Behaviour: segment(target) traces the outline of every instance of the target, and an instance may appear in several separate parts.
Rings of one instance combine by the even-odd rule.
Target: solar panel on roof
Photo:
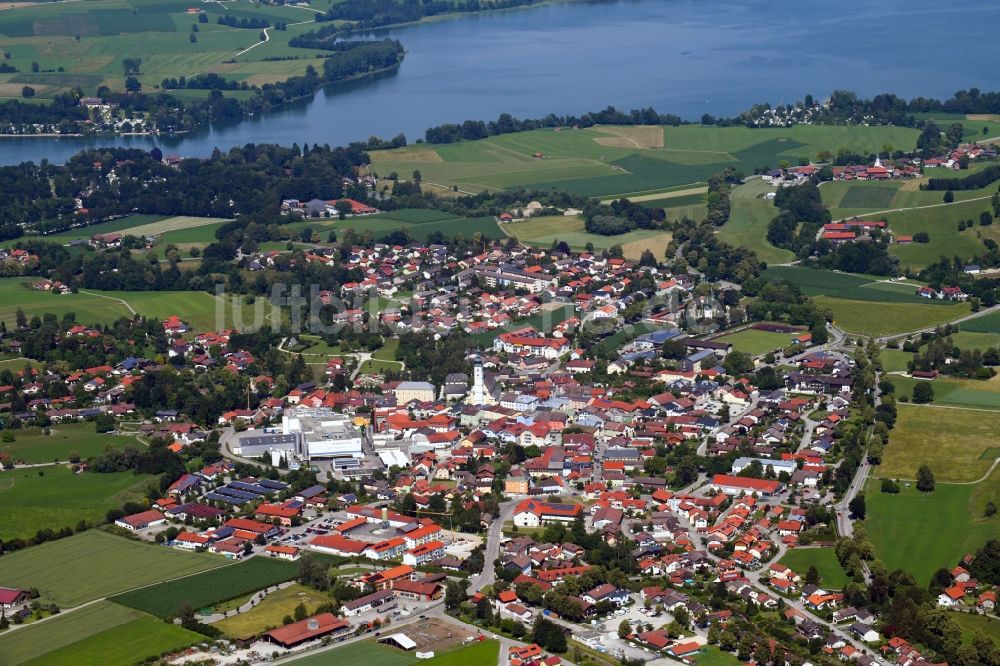
[[[227,496],[234,497],[246,500],[254,500],[259,499],[259,495],[225,486],[217,489],[214,494],[221,494]]]
[[[267,488],[275,490],[284,490],[288,488],[289,484],[283,482],[270,479],[260,479],[257,481],[257,485]]]
[[[223,495],[213,492],[205,495],[204,498],[213,501],[218,501],[230,504],[239,505],[249,502],[252,499],[246,498],[239,498],[231,496]]]
[[[227,485],[232,488],[234,488],[259,495],[266,495],[274,493],[276,491],[270,488],[266,488],[262,486],[254,484],[250,484],[239,481],[234,481]]]

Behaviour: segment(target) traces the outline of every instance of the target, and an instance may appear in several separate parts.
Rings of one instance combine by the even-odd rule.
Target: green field
[[[995,379],[989,380],[968,380],[940,377],[930,382],[934,390],[934,397],[933,404],[982,410],[1000,410],[1000,381]],[[912,396],[913,387],[917,382],[924,381],[902,376],[894,376],[890,378],[895,387],[898,395]]]
[[[116,232],[139,237],[150,235],[161,236],[163,243],[176,243],[211,242],[215,240],[214,230],[226,220],[215,218],[180,216],[168,216],[137,214],[106,222],[73,229],[45,236],[45,240],[62,243],[82,239],[89,239],[94,235]]]
[[[897,349],[882,349],[880,352],[880,358],[885,372],[906,372],[908,369],[908,362],[913,359],[914,354]]]
[[[1000,311],[996,311],[961,323],[959,327],[961,331],[996,334],[1000,333]]]
[[[813,299],[819,307],[831,311],[834,324],[849,333],[880,337],[900,334],[935,326],[962,317],[970,312],[970,306],[966,303],[942,305],[929,305],[918,303],[863,301],[818,296]]]
[[[805,295],[814,296],[828,296],[841,299],[898,303],[909,303],[925,305],[950,305],[952,302],[921,298],[916,295],[917,288],[924,284],[911,280],[892,280],[883,276],[873,276],[793,266],[772,266],[763,271],[762,276],[768,279],[781,279],[798,286]]]
[[[780,563],[789,567],[804,579],[810,566],[815,566],[821,577],[820,585],[825,588],[842,589],[849,581],[847,574],[841,566],[833,548],[796,548],[786,552]]]
[[[50,462],[54,460],[67,461],[70,453],[75,451],[84,459],[99,455],[109,446],[120,448],[128,445],[143,447],[141,443],[133,437],[119,437],[96,433],[93,422],[59,424],[51,427],[49,435],[44,435],[42,429],[27,429],[15,431],[15,442],[0,442],[0,452],[9,454],[15,461],[23,461],[28,464]]]
[[[87,93],[93,93],[100,84],[122,91],[124,85],[123,58],[142,58],[139,78],[145,91],[157,88],[164,78],[214,72],[231,80],[262,84],[304,74],[307,66],[315,62],[316,50],[291,48],[288,43],[291,38],[314,27],[315,10],[289,6],[209,3],[194,5],[177,0],[90,0],[84,3],[55,6],[44,4],[9,9],[0,14],[0,34],[18,72],[0,76],[0,94],[17,97],[20,84],[31,84],[43,99],[78,85]],[[243,54],[236,55],[259,41],[259,30],[233,28],[217,24],[217,18],[223,14],[244,18],[260,18],[289,24],[286,31],[268,30],[268,41]],[[209,22],[200,24],[195,44],[188,40],[192,25],[198,23],[198,16],[185,13],[188,7],[197,6],[208,15]],[[206,97],[208,90],[177,90],[178,98]],[[330,0],[319,0],[311,5],[321,10],[330,5]],[[226,96],[247,97],[247,92],[226,91]],[[38,61],[41,71],[33,74],[30,63]]]
[[[760,197],[764,194],[775,189],[759,178],[750,181],[733,189],[730,196],[731,206],[730,220],[719,230],[719,237],[732,245],[746,247],[755,251],[758,258],[771,264],[790,262],[796,258],[791,251],[776,247],[768,242],[766,237],[769,223],[778,213],[772,202]]]
[[[281,625],[284,617],[294,615],[295,608],[301,603],[305,605],[308,614],[314,614],[319,606],[331,602],[330,598],[316,591],[298,584],[294,584],[286,588],[269,594],[251,610],[222,620],[212,625],[227,636],[235,638],[250,638]]]
[[[102,522],[108,510],[119,507],[126,501],[141,499],[152,476],[137,476],[130,472],[102,474],[90,473],[74,474],[67,465],[38,468],[23,468],[0,472],[0,539],[29,538],[42,528],[58,530],[67,527],[73,528],[79,521]]]
[[[663,258],[666,247],[672,236],[669,231],[645,229],[638,229],[622,234],[610,236],[586,232],[584,222],[581,218],[569,216],[550,216],[546,217],[529,218],[527,221],[504,225],[504,230],[525,244],[548,249],[555,241],[566,242],[573,250],[584,251],[588,243],[598,252],[616,245],[621,245],[626,258],[639,259],[644,249],[650,249],[659,260]]]
[[[352,643],[346,646],[296,659],[291,662],[298,666],[327,666],[332,663],[351,664],[364,664],[368,666],[407,666],[416,662],[416,658],[412,653],[404,652],[398,649],[377,643],[375,640],[365,640]]]
[[[895,234],[910,235],[922,232],[928,233],[930,243],[893,244],[890,249],[892,255],[899,257],[901,267],[919,270],[939,260],[941,256],[969,259],[987,251],[981,239],[987,237],[996,239],[997,229],[992,225],[985,227],[979,226],[979,214],[990,209],[989,197],[995,189],[989,187],[989,194],[980,194],[984,199],[959,202],[953,204],[909,211],[892,212],[883,216]],[[958,221],[973,220],[976,225],[959,232],[957,228]]]
[[[994,461],[983,459],[983,452],[1000,437],[1000,421],[980,412],[957,409],[945,409],[931,406],[899,404],[896,422],[877,471],[879,476],[906,479],[916,479],[918,466],[929,465],[937,481],[974,481],[987,472]]]
[[[47,653],[28,662],[32,666],[60,666],[67,663],[82,664],[124,664],[140,662],[148,657],[157,657],[163,653],[176,651],[205,640],[204,636],[177,625],[165,623],[151,616],[145,616],[95,634],[79,641]]]
[[[736,655],[723,651],[716,646],[711,645],[707,645],[702,652],[697,655],[694,662],[696,666],[739,666],[741,663]]]
[[[478,233],[487,239],[498,239],[504,237],[493,217],[464,218],[446,212],[427,209],[403,209],[375,215],[345,219],[311,218],[288,224],[283,227],[296,238],[300,238],[303,229],[310,229],[324,241],[332,229],[339,237],[345,229],[353,229],[359,237],[369,233],[376,240],[402,229],[407,230],[415,240],[426,241],[432,234],[439,232],[446,236],[464,235],[468,240]]]
[[[33,624],[5,634],[0,642],[0,664],[17,665],[61,649],[100,633],[134,621],[147,616],[140,612],[111,602],[100,601],[69,613],[64,613],[40,623]]]
[[[733,345],[734,350],[755,356],[788,347],[795,334],[789,333],[777,333],[749,328],[742,331],[722,336],[716,339]]]
[[[153,583],[171,580],[224,565],[228,562],[222,558],[207,554],[184,553],[123,538],[98,530],[91,530],[80,534],[5,555],[0,560],[0,586],[24,588],[36,587],[40,592],[42,600],[54,602],[64,607],[70,607]]]
[[[15,325],[17,309],[21,309],[29,319],[51,313],[61,319],[68,313],[74,313],[77,322],[87,325],[100,325],[109,324],[122,317],[134,317],[129,307],[142,316],[163,319],[171,315],[180,316],[198,331],[218,330],[217,312],[224,312],[225,316],[221,323],[226,326],[232,323],[232,304],[206,292],[192,291],[105,291],[85,289],[78,293],[61,295],[39,291],[30,287],[36,280],[17,278],[0,278],[0,319],[10,326]],[[249,325],[253,317],[248,312],[245,317]]]
[[[605,126],[588,129],[544,129],[440,146],[415,145],[392,151],[375,151],[371,157],[380,174],[396,171],[404,176],[419,168],[425,182],[457,187],[464,191],[496,190],[522,186],[559,189],[582,195],[603,197],[646,192],[659,192],[672,187],[706,181],[709,176],[730,165],[747,173],[764,166],[776,167],[783,159],[793,163],[814,158],[820,150],[847,147],[861,151],[877,151],[885,143],[913,148],[917,135],[915,130],[893,127],[867,127],[799,126],[777,129],[729,128],[689,125],[677,127],[625,127]]]
[[[241,563],[204,572],[179,580],[164,582],[115,596],[112,600],[162,618],[177,617],[186,603],[196,609],[207,608],[226,600],[259,590],[272,585],[293,579],[297,574],[297,566],[292,563],[267,558],[257,557]]]
[[[950,616],[958,623],[962,630],[962,644],[969,644],[977,634],[981,634],[991,637],[996,641],[1000,636],[1000,620],[992,617],[970,613],[955,613]]]
[[[987,481],[971,485],[959,485],[938,483],[934,492],[925,494],[904,483],[898,495],[880,493],[878,479],[869,480],[866,493],[867,507],[866,527],[879,559],[883,561],[889,571],[903,569],[913,574],[919,584],[926,584],[938,568],[954,566],[965,555],[973,552],[986,541],[1000,533],[1000,519],[983,519],[983,508],[987,501],[1000,502],[1000,473],[995,471]]]

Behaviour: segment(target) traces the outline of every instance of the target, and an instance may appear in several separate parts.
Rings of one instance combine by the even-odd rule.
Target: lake
[[[881,3],[783,3],[754,0],[621,0],[551,4],[532,8],[433,21],[378,33],[401,40],[409,55],[396,73],[323,90],[310,99],[238,124],[211,127],[179,138],[135,137],[0,139],[0,165],[45,158],[61,162],[85,146],[161,146],[165,152],[205,157],[214,149],[249,143],[345,143],[374,135],[389,138],[403,131],[412,144],[430,126],[469,119],[490,120],[505,112],[521,117],[587,112],[613,105],[624,110],[648,106],[693,120],[705,113],[732,116],[759,102],[792,103],[810,93],[820,99],[836,89],[850,89],[865,97],[882,92],[943,98],[962,88],[1000,89],[994,28],[1000,23],[1000,4],[965,0],[887,0]]]

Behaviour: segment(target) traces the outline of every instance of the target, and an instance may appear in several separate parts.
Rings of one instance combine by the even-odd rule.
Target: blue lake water
[[[473,15],[409,26],[380,33],[401,40],[408,54],[398,73],[320,91],[313,98],[241,123],[212,127],[178,138],[131,137],[0,139],[0,164],[46,159],[61,162],[87,145],[161,146],[165,152],[204,157],[214,149],[253,142],[342,144],[374,135],[388,138],[403,131],[412,144],[430,126],[469,119],[494,119],[503,111],[519,117],[541,117],[551,112],[578,114],[612,105],[624,110],[647,106],[695,120],[705,113],[731,116],[758,102],[790,103],[810,93],[820,99],[836,89],[849,89],[866,96],[882,92],[943,98],[962,88],[1000,89],[996,27],[1000,22],[1000,4],[957,0],[885,0],[880,3],[782,3],[757,0],[616,0],[554,4],[521,10]]]

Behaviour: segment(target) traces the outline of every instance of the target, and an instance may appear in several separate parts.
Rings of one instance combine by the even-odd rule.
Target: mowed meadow
[[[123,58],[138,58],[143,61],[138,78],[147,92],[158,87],[164,78],[214,73],[233,81],[259,85],[304,74],[310,63],[317,67],[317,50],[292,48],[287,43],[293,37],[315,28],[314,14],[329,7],[331,0],[315,0],[310,8],[237,2],[191,3],[180,0],[89,0],[77,3],[30,3],[0,12],[0,37],[9,56],[5,61],[19,71],[0,75],[0,97],[20,97],[22,85],[30,85],[42,99],[79,87],[91,95],[103,84],[114,90],[124,90]],[[288,24],[287,30],[268,29],[268,41],[246,52],[240,53],[260,42],[259,29],[234,28],[216,23],[223,15]],[[178,97],[206,97],[209,90],[178,90]],[[198,15],[187,11],[192,6],[206,13],[208,22],[198,23]],[[246,96],[249,92],[226,91],[226,96]],[[196,43],[189,38],[196,23]],[[38,63],[38,71],[33,71],[32,63]]]

